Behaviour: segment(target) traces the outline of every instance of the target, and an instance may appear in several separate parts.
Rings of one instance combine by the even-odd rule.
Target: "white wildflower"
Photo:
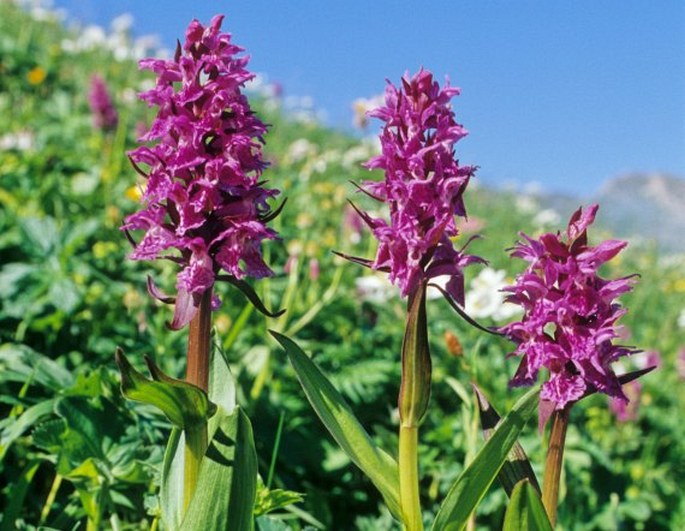
[[[536,199],[528,195],[519,195],[516,199],[515,204],[516,208],[520,213],[527,214],[531,214],[536,211],[539,207],[538,203]]]
[[[539,211],[533,220],[533,223],[539,227],[544,228],[557,226],[561,221],[561,217],[559,213],[552,209],[545,209],[540,211]]]
[[[470,287],[465,296],[465,310],[472,318],[492,318],[493,320],[500,321],[508,320],[520,311],[519,307],[513,304],[504,301],[505,295],[501,290],[507,285],[506,272],[502,270],[495,270],[491,268],[485,268],[470,282]]]
[[[297,163],[315,154],[316,152],[316,146],[305,138],[301,138],[294,141],[288,148],[285,159],[291,163]]]
[[[386,302],[399,294],[399,290],[391,284],[386,275],[373,274],[365,276],[359,277],[355,280],[356,289],[358,296],[364,301],[377,304],[381,304]]]
[[[34,148],[34,136],[32,132],[28,131],[20,131],[16,133],[8,133],[0,137],[0,151],[12,150],[21,151],[28,151]]]

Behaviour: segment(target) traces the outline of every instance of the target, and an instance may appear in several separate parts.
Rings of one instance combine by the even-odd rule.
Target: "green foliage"
[[[507,508],[504,521],[503,530],[508,531],[552,531],[552,527],[546,513],[538,492],[528,480],[521,480],[514,488],[512,493],[511,500]]]

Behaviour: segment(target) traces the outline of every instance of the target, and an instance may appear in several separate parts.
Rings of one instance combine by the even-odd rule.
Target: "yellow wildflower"
[[[40,66],[36,66],[27,73],[27,79],[30,84],[35,86],[41,84],[46,79],[47,73],[45,69]]]
[[[137,185],[134,185],[130,187],[125,191],[125,196],[129,199],[136,202],[139,202],[142,196],[141,188]]]

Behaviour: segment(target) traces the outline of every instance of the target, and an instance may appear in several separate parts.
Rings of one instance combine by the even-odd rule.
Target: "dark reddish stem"
[[[552,416],[552,424],[544,471],[542,500],[552,526],[556,526],[559,488],[561,474],[563,466],[563,457],[565,442],[569,419],[570,405],[561,410],[555,410]]]
[[[189,325],[189,334],[187,356],[187,364],[186,381],[200,388],[206,392],[208,391],[210,357],[211,307],[212,290],[208,289],[202,296],[198,312],[191,321]]]

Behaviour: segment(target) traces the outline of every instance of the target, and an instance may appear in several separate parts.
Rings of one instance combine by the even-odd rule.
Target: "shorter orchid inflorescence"
[[[114,104],[105,80],[100,75],[92,75],[90,82],[90,90],[88,95],[88,99],[92,117],[93,126],[97,129],[105,131],[111,131],[116,129],[118,122],[118,113]]]
[[[456,250],[451,239],[459,234],[454,216],[466,217],[463,194],[476,168],[472,166],[461,166],[455,158],[454,145],[468,133],[456,120],[449,101],[460,93],[458,88],[447,85],[442,89],[429,72],[422,69],[411,78],[405,73],[400,89],[388,82],[385,93],[385,105],[368,112],[369,116],[385,121],[380,137],[382,153],[364,164],[367,169],[382,169],[385,173],[384,181],[367,181],[361,184],[362,191],[388,205],[390,212],[390,222],[360,211],[362,217],[372,230],[379,244],[375,259],[364,264],[374,269],[388,272],[391,282],[399,286],[402,296],[407,296],[422,283],[441,275],[449,276],[445,291],[461,306],[464,302],[464,286],[463,267],[483,259]]]
[[[572,215],[564,238],[558,233],[545,233],[536,240],[523,234],[524,242],[518,242],[511,255],[529,261],[529,267],[518,276],[514,285],[504,289],[509,293],[507,301],[520,305],[524,311],[523,318],[504,327],[500,330],[518,345],[514,354],[523,358],[510,384],[517,386],[534,384],[541,367],[549,370],[549,378],[543,385],[540,399],[554,403],[554,409],[560,410],[589,393],[597,391],[626,400],[619,380],[611,366],[612,362],[623,356],[634,353],[634,349],[614,344],[613,340],[619,336],[617,321],[626,311],[616,301],[617,297],[631,290],[634,275],[607,281],[598,275],[599,267],[617,255],[628,243],[623,241],[607,240],[594,247],[588,244],[587,229],[594,220],[599,206],[593,205],[584,211],[580,208]]]
[[[175,313],[171,326],[178,329],[186,325],[196,313],[202,295],[212,288],[222,270],[229,280],[238,281],[246,276],[260,278],[273,274],[262,258],[261,245],[262,240],[276,238],[276,233],[265,225],[279,212],[272,211],[267,201],[278,194],[277,190],[266,188],[260,178],[267,164],[262,155],[263,136],[268,128],[251,110],[248,100],[241,91],[246,82],[255,76],[245,69],[249,57],[236,57],[243,50],[232,43],[230,34],[219,32],[223,16],[215,16],[206,29],[196,20],[189,25],[184,46],[179,45],[172,60],[148,59],[141,61],[141,68],[152,70],[157,76],[156,87],[140,95],[149,105],[160,108],[150,129],[140,140],[156,144],[140,146],[129,154],[134,167],[147,181],[143,196],[145,208],[127,218],[122,228],[126,231],[142,230],[146,233],[131,255],[134,260],[170,259],[183,266],[176,283],[177,297],[166,297],[149,281],[150,293],[166,302],[175,302]],[[171,249],[178,250],[176,255],[160,255]],[[220,302],[214,297],[213,307]]]

